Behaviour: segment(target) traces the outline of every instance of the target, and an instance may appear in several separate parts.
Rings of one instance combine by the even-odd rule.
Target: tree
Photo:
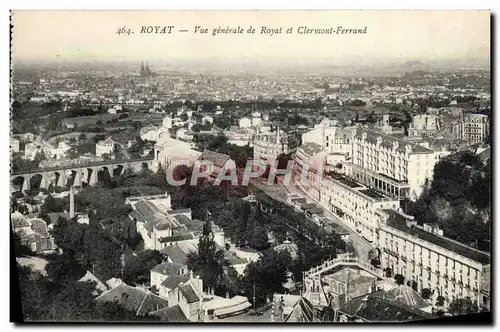
[[[33,255],[33,253],[29,247],[23,244],[19,235],[14,233],[13,235],[14,247],[14,252],[16,257],[21,257],[27,255],[27,256],[32,255]]]
[[[444,305],[445,298],[443,296],[439,295],[436,300],[436,306],[439,306],[440,307]]]
[[[196,273],[199,273],[204,282],[204,286],[215,288],[219,285],[223,272],[223,267],[225,264],[223,250],[217,250],[213,234],[211,228],[211,223],[208,219],[204,224],[202,233],[199,239],[198,248],[198,253],[190,253],[188,256],[188,260],[187,264],[189,269]]]
[[[394,277],[395,281],[398,285],[404,285],[404,281],[405,277],[400,274],[396,274]]]
[[[430,299],[431,295],[431,290],[427,288],[423,288],[421,294],[422,298],[427,300]]]
[[[274,293],[284,291],[283,285],[287,280],[287,274],[288,268],[291,264],[292,261],[289,252],[276,252],[272,249],[264,251],[258,261],[249,263],[245,269],[242,282],[245,294],[253,303],[254,294],[257,303],[264,303],[268,297]]]
[[[252,235],[252,237],[250,241],[250,247],[259,251],[267,249],[269,246],[267,232],[264,228],[259,227],[255,229]]]
[[[464,315],[475,313],[479,313],[479,309],[476,303],[472,302],[472,301],[469,296],[465,298],[458,298],[452,301],[448,307],[448,312],[455,316]]]
[[[123,279],[127,284],[136,285],[144,284],[150,282],[150,270],[157,265],[161,263],[163,259],[163,255],[159,251],[153,250],[146,250],[136,253],[128,252],[125,254],[124,275]]]

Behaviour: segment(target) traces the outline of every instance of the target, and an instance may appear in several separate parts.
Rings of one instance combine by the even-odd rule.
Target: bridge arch
[[[113,166],[112,167],[113,178],[115,176],[121,176],[125,169],[124,165],[120,164],[117,164]]]
[[[30,186],[31,190],[35,189],[37,190],[41,189],[45,189],[46,185],[45,183],[45,179],[43,175],[39,173],[35,174],[34,174],[29,177]]]
[[[18,176],[14,176],[11,180],[11,189],[15,189],[12,191],[20,192],[24,192],[22,191],[27,190],[26,187],[25,183],[28,182],[25,180],[25,176],[21,175],[16,175]]]

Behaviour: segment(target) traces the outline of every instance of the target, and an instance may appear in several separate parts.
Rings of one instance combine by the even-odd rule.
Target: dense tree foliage
[[[479,309],[476,303],[472,302],[472,300],[468,297],[466,298],[458,298],[451,302],[448,307],[448,312],[455,316],[462,315],[477,313],[479,312]]]
[[[23,317],[25,321],[55,321],[59,322],[90,321],[145,321],[160,320],[156,317],[152,316],[137,316],[116,303],[104,302],[106,303],[99,303],[95,301],[95,296],[92,294],[95,290],[95,282],[79,282],[62,284],[53,282],[49,277],[46,277],[25,267],[18,266],[17,273],[20,288]]]
[[[256,304],[261,304],[266,303],[266,299],[270,298],[272,294],[277,292],[282,293],[284,292],[283,284],[287,281],[287,271],[292,261],[290,255],[286,252],[277,252],[271,249],[264,251],[258,261],[249,263],[246,268],[242,280],[242,287],[244,290],[244,295],[252,302],[255,295]]]
[[[125,254],[124,267],[123,281],[130,285],[138,285],[145,284],[149,283],[150,279],[150,270],[154,267],[159,264],[163,261],[163,255],[159,251],[153,250],[144,250],[135,253],[131,251],[127,251]]]
[[[224,254],[222,249],[217,249],[213,234],[211,228],[211,222],[207,220],[204,224],[202,233],[199,239],[198,248],[198,253],[190,253],[188,256],[188,268],[198,274],[203,279],[204,287],[211,287],[215,289],[220,283],[224,272],[223,269],[227,264],[224,259]]]
[[[414,216],[419,223],[435,223],[443,229],[444,235],[461,242],[488,251],[490,247],[491,209],[491,166],[490,162],[483,164],[478,157],[470,152],[461,152],[449,156],[439,161],[434,168],[433,182],[426,187],[417,201],[409,206],[409,213]]]

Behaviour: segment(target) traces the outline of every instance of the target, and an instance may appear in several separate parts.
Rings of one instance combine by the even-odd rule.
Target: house
[[[248,128],[252,126],[252,120],[246,117],[242,117],[244,118],[239,119],[239,127],[242,128]]]
[[[180,284],[183,283],[187,282],[190,278],[191,277],[187,274],[184,274],[180,275],[173,275],[167,276],[159,286],[159,296],[164,298],[168,298],[168,294]]]
[[[102,141],[97,142],[96,145],[96,156],[101,157],[105,154],[108,155],[112,155],[114,154],[114,150],[116,143],[114,140],[108,137],[108,138]]]
[[[233,160],[228,155],[215,152],[206,150],[199,156],[198,160],[203,161],[208,161],[212,163],[205,171],[208,173],[210,173],[212,178],[216,178],[222,170],[226,170],[224,174],[227,174],[227,170],[228,171],[236,169],[236,166]]]
[[[20,242],[34,252],[44,252],[49,253],[53,251],[57,248],[53,238],[50,233],[46,223],[44,220],[36,218],[27,220],[20,212],[16,211],[11,214],[12,231],[20,238]]]
[[[176,276],[187,275],[187,266],[183,264],[168,262],[162,262],[151,269],[150,274],[150,283],[151,287],[155,287],[160,290],[160,286],[168,277],[176,275]]]
[[[168,299],[169,306],[174,306],[178,305],[186,318],[191,322],[198,322],[203,321],[201,314],[201,301],[203,298],[203,280],[197,276],[194,278],[190,278],[187,282],[178,284],[179,285],[169,292]]]
[[[187,209],[165,211],[165,209],[161,209],[151,201],[144,199],[138,201],[128,201],[132,206],[134,210],[129,214],[129,218],[135,221],[137,226],[137,230],[141,235],[144,241],[146,248],[156,250],[187,242],[197,243],[203,227],[203,222],[199,220],[191,220],[191,211]],[[224,242],[224,231],[213,223],[212,230],[216,244],[223,246]]]
[[[202,123],[205,124],[210,123],[208,124],[213,124],[214,120],[213,117],[206,115],[202,117],[201,120]]]
[[[179,128],[176,132],[176,139],[181,140],[187,142],[192,142],[194,138],[194,136],[192,132],[191,131],[184,128]]]
[[[120,284],[107,291],[106,291],[96,298],[96,302],[115,302],[122,306],[128,310],[133,312],[138,316],[143,316],[159,310],[168,306],[169,302],[166,300],[148,291],[138,287],[133,287],[121,282]]]
[[[16,153],[20,151],[20,140],[11,136],[10,141],[10,148],[12,153]]]
[[[390,298],[385,297],[385,291],[380,291],[357,297],[350,300],[340,307],[338,311],[338,322],[403,322],[423,320],[433,318],[433,315],[414,307],[403,304]]]
[[[158,139],[158,128],[157,128],[153,126],[147,126],[140,129],[140,136],[142,140],[157,141]]]

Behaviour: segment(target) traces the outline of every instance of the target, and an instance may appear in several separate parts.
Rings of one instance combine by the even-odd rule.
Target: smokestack
[[[70,186],[70,216],[69,214],[70,219],[74,218],[75,214],[74,207],[74,191],[73,186]]]

